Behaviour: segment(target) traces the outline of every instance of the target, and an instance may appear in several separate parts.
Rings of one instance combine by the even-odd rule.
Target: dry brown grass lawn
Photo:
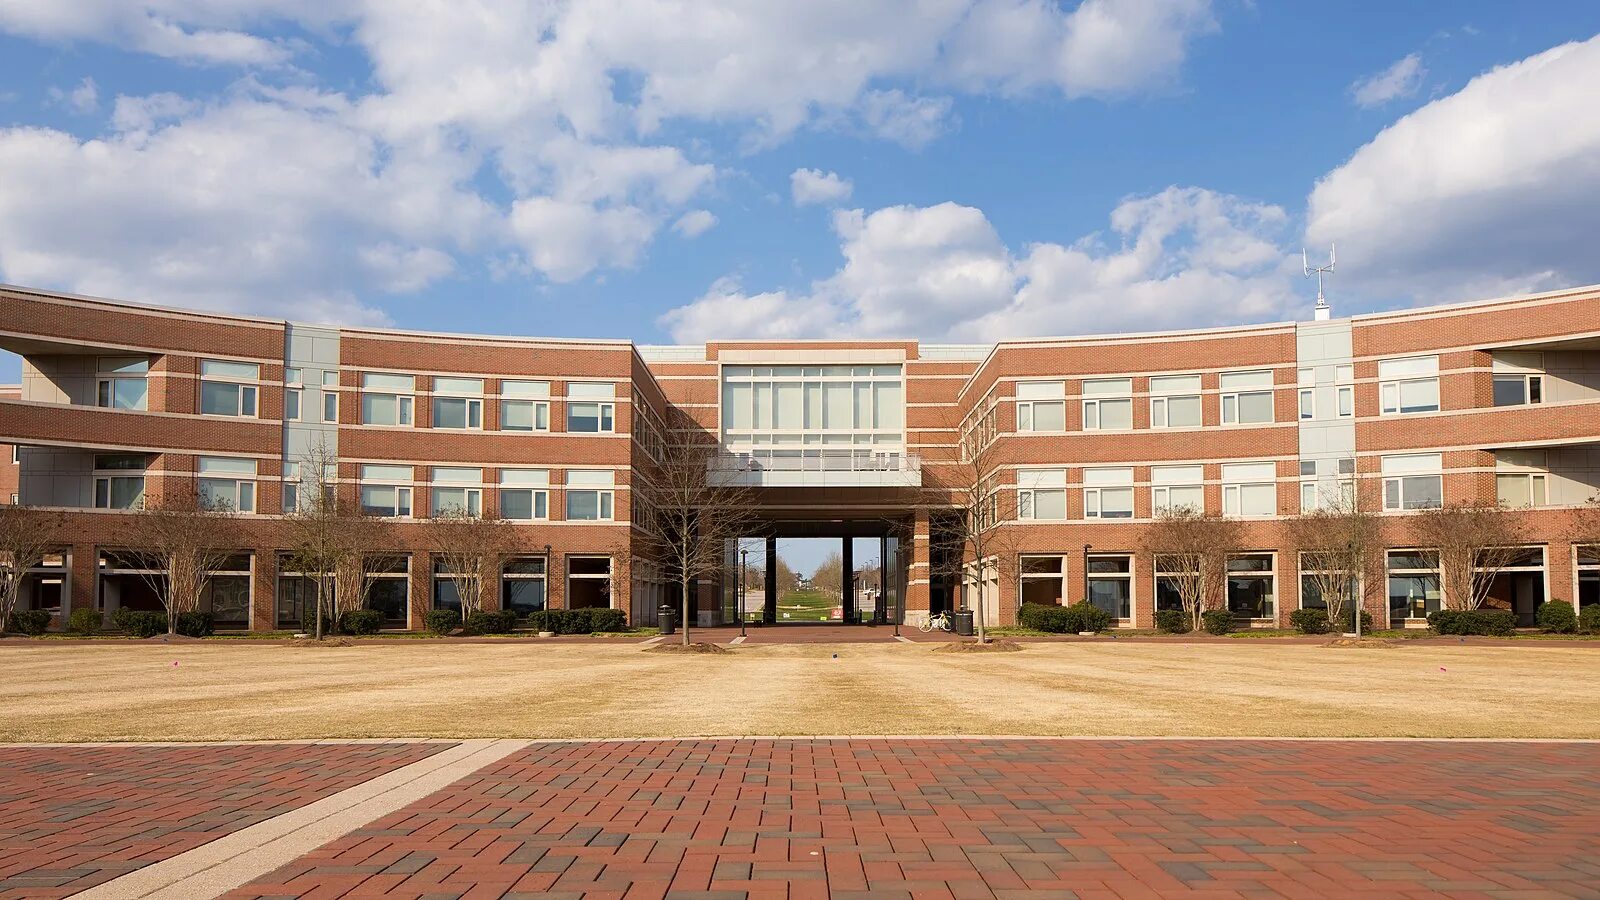
[[[623,645],[392,644],[328,648],[208,643],[177,646],[35,644],[0,647],[0,741],[173,740],[466,736],[566,737],[900,734],[1272,736],[1600,737],[1600,648],[1409,646],[1383,651],[1305,646],[1106,643],[1036,644],[1010,654],[936,654],[926,645],[888,644],[752,646],[724,655],[651,654]]]

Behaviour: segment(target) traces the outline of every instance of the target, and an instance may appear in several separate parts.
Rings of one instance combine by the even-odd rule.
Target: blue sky
[[[1600,127],[1584,88],[1600,81],[1600,6],[1591,3],[1299,4],[1188,0],[886,0],[882,3],[663,4],[658,2],[371,4],[353,1],[0,0],[0,281],[164,304],[423,329],[628,338],[650,343],[747,336],[905,335],[947,341],[1273,320],[1305,315],[1313,290],[1299,276],[1299,247],[1340,242],[1340,270],[1329,291],[1340,313],[1600,282],[1592,198],[1600,184]],[[0,362],[0,381],[16,378],[15,359]]]

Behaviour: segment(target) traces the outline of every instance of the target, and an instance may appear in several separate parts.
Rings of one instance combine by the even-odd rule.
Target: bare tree
[[[820,563],[809,578],[809,582],[813,590],[820,591],[833,597],[842,598],[844,579],[842,554],[838,551],[832,551]]]
[[[383,530],[380,521],[364,514],[355,500],[340,497],[336,487],[337,455],[324,441],[309,448],[299,460],[298,503],[285,515],[289,565],[315,579],[314,607],[310,615],[314,638],[320,640],[337,621],[340,610],[362,607],[368,582],[364,571],[365,557],[377,547]],[[302,628],[307,623],[302,610]]]
[[[163,499],[135,514],[129,528],[131,545],[151,562],[141,575],[161,602],[166,612],[169,636],[175,634],[180,616],[197,611],[214,574],[238,551],[222,539],[229,531],[227,526],[234,516],[232,505],[226,501],[203,499],[193,485],[176,484],[170,487]]]
[[[1410,517],[1408,524],[1419,546],[1436,550],[1439,555],[1440,580],[1450,607],[1459,610],[1475,610],[1483,605],[1497,576],[1525,552],[1525,535],[1517,514],[1497,504],[1479,503],[1459,503],[1421,510]]]
[[[1381,569],[1377,563],[1382,544],[1380,519],[1351,500],[1340,499],[1285,521],[1290,545],[1300,553],[1300,570],[1304,579],[1312,583],[1324,601],[1330,623],[1342,623],[1351,611],[1345,607],[1353,602],[1356,610],[1354,630],[1360,632],[1359,603],[1381,579]]]
[[[498,579],[505,557],[516,547],[514,526],[506,520],[473,515],[461,509],[450,509],[435,517],[427,526],[426,533],[434,557],[453,586],[460,600],[463,621],[471,614],[482,610],[484,594]]]
[[[1014,571],[1017,557],[1009,521],[1015,513],[1015,502],[1004,502],[998,476],[1000,443],[994,439],[991,419],[981,415],[972,421],[955,421],[948,430],[960,436],[954,448],[941,448],[945,453],[925,459],[923,471],[924,485],[918,503],[929,511],[930,527],[938,520],[937,534],[929,537],[943,551],[935,555],[946,561],[942,567],[929,573],[963,583],[975,572],[976,584],[974,617],[978,642],[987,643],[987,605],[999,599],[988,597],[988,572],[995,571],[997,579],[1007,579]]]
[[[1163,511],[1145,533],[1145,548],[1156,557],[1156,570],[1171,582],[1194,631],[1202,629],[1204,612],[1225,607],[1227,558],[1241,548],[1241,528],[1235,520],[1183,506]]]
[[[50,548],[60,519],[58,515],[19,505],[0,505],[0,631],[4,630],[20,603],[23,588],[29,571],[41,564]]]
[[[737,577],[729,568],[727,543],[758,531],[760,524],[752,489],[743,483],[742,473],[718,453],[719,446],[712,435],[696,429],[686,416],[678,415],[675,423],[680,427],[665,429],[669,436],[637,470],[630,488],[634,498],[633,526],[649,556],[679,583],[682,605],[682,644],[688,645],[694,586],[700,580],[718,580]]]

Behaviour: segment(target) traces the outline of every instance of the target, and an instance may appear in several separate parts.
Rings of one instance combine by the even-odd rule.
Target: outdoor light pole
[[[738,587],[736,594],[738,598],[738,615],[742,638],[746,636],[746,612],[745,608],[746,594],[746,580],[748,548],[740,548],[740,567]]]
[[[1092,545],[1088,543],[1083,544],[1082,575],[1083,601],[1088,603],[1090,599],[1089,590],[1089,555]]]

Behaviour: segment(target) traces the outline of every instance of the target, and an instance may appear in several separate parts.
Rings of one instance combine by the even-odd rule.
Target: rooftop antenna
[[[1314,319],[1318,321],[1329,320],[1331,316],[1331,309],[1325,299],[1323,287],[1324,276],[1333,274],[1335,267],[1335,244],[1330,244],[1329,262],[1324,266],[1310,267],[1306,249],[1302,250],[1304,276],[1309,278],[1314,273],[1317,278],[1318,291],[1314,313]]]

